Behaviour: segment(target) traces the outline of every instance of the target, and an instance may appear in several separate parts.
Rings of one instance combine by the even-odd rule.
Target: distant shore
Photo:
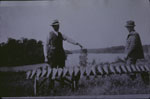
[[[99,48],[87,49],[87,52],[90,53],[124,53],[125,46],[121,46],[123,45],[119,46],[115,46],[104,48]],[[66,50],[66,53],[69,54],[77,53],[81,53],[81,50],[79,49],[75,50]],[[143,45],[143,49],[144,53],[149,53],[150,51],[150,45]]]

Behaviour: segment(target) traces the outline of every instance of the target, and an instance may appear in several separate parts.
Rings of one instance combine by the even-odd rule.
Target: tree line
[[[5,43],[0,43],[0,66],[14,66],[25,65],[32,64],[43,63],[44,61],[44,53],[42,41],[38,41],[34,39],[32,39],[22,38],[21,40],[17,40],[12,38],[8,38],[8,41]]]

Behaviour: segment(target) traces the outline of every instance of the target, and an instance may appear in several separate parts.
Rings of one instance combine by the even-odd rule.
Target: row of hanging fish
[[[37,80],[41,77],[45,77],[49,78],[54,79],[57,77],[74,76],[80,75],[80,77],[87,76],[102,75],[117,74],[132,73],[149,72],[150,72],[150,67],[149,67],[145,65],[133,65],[129,66],[121,65],[98,65],[100,66],[95,66],[79,67],[73,67],[57,68],[50,68],[50,66],[45,66],[31,70],[27,71],[26,74],[26,79],[31,79],[36,76]]]

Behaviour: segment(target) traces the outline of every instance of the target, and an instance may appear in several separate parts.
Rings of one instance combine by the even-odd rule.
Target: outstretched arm
[[[82,49],[82,45],[79,43],[75,41],[63,34],[62,33],[63,39],[64,40],[74,45],[77,45],[81,47]]]

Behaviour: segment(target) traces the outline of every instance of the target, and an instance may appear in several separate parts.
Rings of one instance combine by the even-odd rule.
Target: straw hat
[[[128,22],[127,20],[125,27],[132,27],[136,26],[134,21],[130,20]]]
[[[51,26],[58,25],[59,25],[59,21],[57,19],[53,21],[51,25]]]

